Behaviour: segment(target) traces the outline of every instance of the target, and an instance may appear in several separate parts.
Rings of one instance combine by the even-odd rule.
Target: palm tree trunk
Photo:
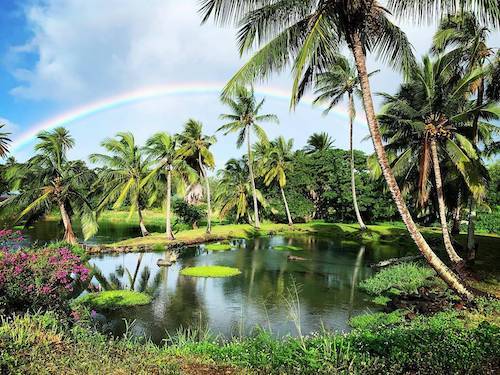
[[[171,224],[171,193],[172,187],[171,189],[172,181],[172,166],[168,164],[167,169],[167,185],[166,208],[166,235],[168,240],[173,240],[175,239],[172,231]]]
[[[453,211],[452,219],[452,223],[451,234],[454,235],[458,235],[460,232],[460,218],[461,206],[460,208],[461,200],[461,191],[459,190],[457,198],[456,206]]]
[[[474,198],[472,195],[469,199],[469,212],[468,221],[467,244],[467,261],[474,261],[476,256],[476,249],[477,247],[475,237],[475,226],[474,222],[476,215],[476,203]],[[478,127],[480,114],[476,114],[472,126],[473,138],[473,142],[476,146],[479,142],[479,138]],[[482,106],[483,102],[485,85],[482,77],[480,83],[477,94],[476,105],[478,107]]]
[[[351,161],[350,159],[351,179],[351,186],[353,202],[355,212],[357,220],[361,230],[363,231],[367,229],[364,223],[360,213],[357,201],[356,189],[355,182],[355,165],[353,143],[353,124],[355,113],[354,102],[352,93],[351,92],[348,94],[349,100],[349,112],[350,134],[349,132],[350,151]]]
[[[456,269],[460,269],[463,265],[463,260],[456,252],[452,244],[448,228],[446,217],[446,211],[443,191],[442,180],[439,162],[436,140],[433,137],[430,142],[430,146],[432,155],[432,160],[434,172],[438,202],[440,222],[441,226],[444,245],[450,259],[454,265]]]
[[[63,240],[68,243],[73,244],[77,244],[78,242],[73,230],[70,216],[68,214],[65,206],[64,203],[60,203],[59,208],[60,206],[60,212],[63,223],[65,230],[64,236]]]
[[[253,199],[255,219],[255,226],[256,228],[260,228],[260,224],[257,198],[256,189],[253,171],[253,163],[251,149],[250,133],[250,129],[247,125],[245,132],[246,131],[248,159],[249,175],[251,182],[252,187]]]
[[[285,194],[284,189],[280,186],[281,193],[284,203],[287,216],[288,222],[289,225],[293,225],[293,223],[289,209],[289,208]]]
[[[366,58],[360,35],[357,33],[352,33],[350,47],[354,55],[359,77],[366,116],[372,140],[377,157],[388,186],[403,221],[416,245],[427,261],[438,274],[448,285],[452,289],[465,299],[472,299],[473,295],[460,280],[436,255],[422,236],[412,218],[406,205],[389,163],[384,147],[379,126],[376,118],[366,64]]]
[[[139,223],[142,236],[145,237],[149,235],[149,233],[145,225],[142,213],[142,210],[141,210],[139,201],[137,201],[137,207],[139,219]]]
[[[208,178],[206,175],[201,158],[201,154],[199,154],[198,159],[199,166],[202,177],[205,181],[206,186],[207,202],[207,224],[206,233],[209,234],[211,233],[211,194],[209,182]]]

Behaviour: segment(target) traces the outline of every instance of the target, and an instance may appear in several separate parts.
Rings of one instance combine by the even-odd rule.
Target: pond
[[[288,335],[307,334],[321,329],[348,330],[348,318],[354,315],[379,309],[358,287],[359,282],[373,274],[369,264],[388,258],[407,255],[404,249],[385,246],[371,248],[331,239],[308,235],[288,238],[278,236],[232,241],[233,250],[214,252],[205,250],[204,245],[182,249],[182,256],[177,263],[167,268],[157,266],[157,260],[164,256],[163,252],[135,253],[96,256],[90,260],[90,264],[97,267],[108,282],[123,288],[145,291],[154,297],[152,304],[97,316],[102,325],[103,330],[119,336],[127,330],[133,335],[150,338],[157,344],[170,335],[174,335],[182,328],[195,328],[208,329],[213,334],[229,337],[249,334],[257,326],[267,329],[277,336]],[[180,270],[186,267],[199,265],[220,265],[238,268],[242,273],[237,276],[226,278],[198,278],[180,275]],[[279,245],[292,245],[302,247],[303,251],[279,251],[272,248]],[[286,256],[293,254],[307,259],[304,261],[289,261]]]

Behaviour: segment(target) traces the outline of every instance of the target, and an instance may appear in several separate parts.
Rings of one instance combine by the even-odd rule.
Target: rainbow
[[[224,86],[222,83],[208,82],[201,82],[189,83],[173,84],[147,87],[113,96],[83,105],[41,122],[33,125],[27,130],[14,139],[11,145],[11,151],[18,151],[29,144],[37,135],[40,131],[53,129],[59,126],[69,126],[77,121],[90,117],[99,113],[140,102],[163,97],[174,96],[194,95],[219,94]],[[290,93],[285,90],[274,88],[256,88],[255,90],[258,95],[283,100],[290,100]],[[341,107],[337,107],[332,110],[336,115],[346,118],[348,117],[348,113],[346,109]],[[304,97],[301,103],[311,105],[313,101],[311,97]]]

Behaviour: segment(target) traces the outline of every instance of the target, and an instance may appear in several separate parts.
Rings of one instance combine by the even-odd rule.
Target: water
[[[377,309],[368,296],[358,289],[359,282],[373,274],[369,264],[388,258],[407,255],[405,250],[379,245],[374,248],[313,236],[305,236],[289,238],[278,236],[235,241],[233,250],[222,252],[213,252],[205,250],[203,245],[182,250],[183,255],[177,263],[167,268],[159,268],[155,262],[165,255],[160,252],[104,255],[91,258],[90,263],[99,268],[108,281],[119,283],[120,287],[129,289],[136,269],[138,274],[132,289],[149,292],[154,298],[150,305],[132,308],[98,316],[103,326],[103,330],[121,336],[127,328],[126,320],[134,323],[128,328],[131,334],[149,338],[158,343],[170,335],[174,335],[181,327],[208,328],[212,333],[228,337],[249,334],[257,325],[270,330],[277,336],[287,335],[307,334],[321,329],[348,330],[347,322],[351,316]],[[241,275],[228,278],[198,278],[183,276],[178,272],[185,267],[198,265],[220,265],[236,267],[242,271]],[[273,250],[273,246],[282,244],[300,246],[306,250],[290,252]],[[288,254],[304,257],[307,261],[287,261]]]

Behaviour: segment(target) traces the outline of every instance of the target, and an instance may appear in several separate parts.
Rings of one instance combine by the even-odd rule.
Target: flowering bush
[[[11,251],[20,248],[24,241],[24,237],[20,231],[16,231],[9,229],[0,229],[0,251],[4,252]]]
[[[89,281],[90,272],[82,263],[81,259],[66,248],[55,249],[29,250],[22,249],[13,252],[5,245],[0,252],[0,309],[9,312],[32,310],[68,310],[68,299],[80,292],[82,284]]]

